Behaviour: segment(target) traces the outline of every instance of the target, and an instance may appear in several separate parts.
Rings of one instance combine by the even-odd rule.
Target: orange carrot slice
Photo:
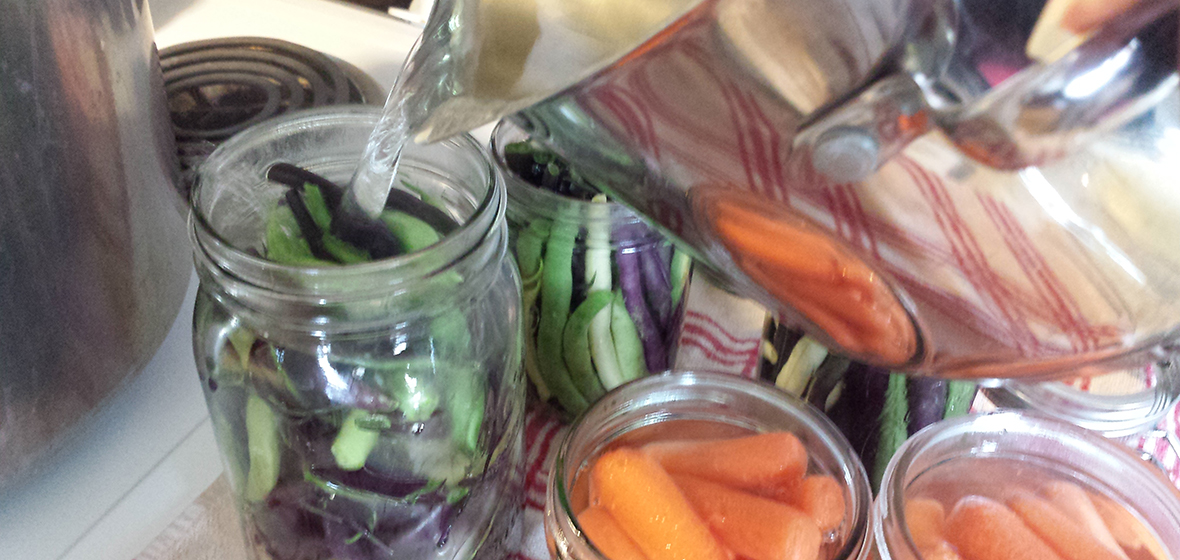
[[[966,496],[957,503],[946,519],[946,538],[967,560],[1061,560],[1054,550],[1027,527],[1018,515],[999,502],[980,496]]]
[[[1086,491],[1077,485],[1066,481],[1054,481],[1044,485],[1040,490],[1040,494],[1050,502],[1060,511],[1096,538],[1110,550],[1125,560],[1127,557],[1098,512]]]
[[[729,560],[729,555],[711,534],[708,527],[695,512],[667,472],[650,456],[630,448],[620,448],[608,452],[599,457],[590,471],[591,494],[597,505],[606,509],[649,560]]]
[[[646,444],[642,449],[670,473],[697,476],[715,482],[743,489],[753,489],[782,483],[801,478],[807,469],[807,452],[797,437],[788,432],[773,432],[738,438],[706,441],[665,441]]]
[[[799,509],[813,518],[821,531],[826,532],[838,528],[843,521],[845,513],[844,491],[842,486],[834,477],[827,475],[809,475],[799,479],[795,479],[774,487],[767,492],[758,492],[763,495]]]
[[[1047,501],[1025,492],[1019,492],[1011,495],[1006,501],[1007,505],[1022,519],[1029,528],[1046,542],[1065,560],[1120,560],[1118,555],[1114,554],[1080,525],[1076,523]]]
[[[605,508],[599,507],[590,507],[577,514],[577,521],[583,532],[591,544],[611,560],[646,560],[646,557],[631,538],[627,535]]]
[[[817,559],[823,536],[812,518],[796,508],[743,491],[734,489],[693,476],[672,475],[684,495],[724,545],[742,557],[751,560],[813,560]]]

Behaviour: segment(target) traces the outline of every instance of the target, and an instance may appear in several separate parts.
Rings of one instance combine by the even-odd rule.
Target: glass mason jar
[[[827,474],[835,479],[843,491],[844,521],[823,536],[820,560],[864,559],[870,553],[872,497],[866,473],[846,439],[821,413],[799,400],[759,382],[731,375],[689,372],[677,372],[643,378],[613,390],[591,407],[571,428],[557,452],[549,474],[544,525],[552,557],[556,560],[610,560],[585,538],[576,517],[588,504],[585,478],[595,459],[610,449],[664,439],[702,439],[730,437],[776,431],[793,432],[808,453],[808,474]]]
[[[889,466],[875,507],[877,518],[875,541],[882,560],[909,560],[941,558],[939,550],[970,542],[970,534],[1006,535],[1003,544],[1036,551],[1035,539],[1047,544],[1065,538],[1075,545],[1084,540],[1072,535],[1088,534],[1117,557],[1174,559],[1180,549],[1180,493],[1163,472],[1134,455],[1130,450],[1095,433],[1036,413],[1007,411],[967,416],[940,422],[915,435],[899,449]],[[983,524],[1012,523],[1034,528],[1037,538],[1018,537],[1020,532]],[[1012,512],[981,516],[980,511],[1003,512],[1006,506]],[[1055,520],[1048,528],[1035,519]],[[954,514],[960,503],[965,511]]]
[[[1163,360],[1141,368],[1130,369],[1093,377],[1069,381],[1033,383],[1007,382],[986,391],[987,397],[1000,407],[1030,409],[1084,428],[1096,431],[1109,438],[1118,439],[1136,438],[1153,431],[1162,419],[1173,410],[1180,397],[1180,374],[1172,360]]]
[[[387,259],[339,266],[288,266],[261,258],[268,217],[287,187],[264,180],[266,169],[277,160],[296,164],[339,183],[346,183],[380,114],[372,108],[354,107],[302,112],[255,126],[222,145],[201,168],[192,199],[191,229],[200,284],[194,315],[194,354],[217,439],[242,518],[251,556],[255,560],[397,559],[498,557],[508,545],[508,531],[519,511],[525,385],[520,370],[520,280],[507,254],[504,189],[481,147],[467,135],[428,146],[411,145],[404,151],[398,175],[423,198],[453,218],[458,226],[430,247]]]
[[[522,275],[525,322],[525,370],[542,400],[552,397],[571,418],[612,388],[641,376],[668,370],[673,363],[684,312],[684,303],[691,266],[689,256],[674,250],[670,242],[624,206],[602,199],[581,200],[533,185],[515,172],[509,161],[515,147],[529,139],[522,130],[508,121],[499,122],[490,141],[494,158],[505,178],[508,196],[507,214],[512,248]],[[543,171],[544,181],[569,181],[567,173],[557,173],[556,163],[551,171]],[[548,163],[535,161],[542,170],[551,167]]]

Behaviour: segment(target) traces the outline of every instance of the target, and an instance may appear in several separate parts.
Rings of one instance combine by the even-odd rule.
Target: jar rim
[[[561,195],[536,186],[519,177],[508,165],[504,157],[504,151],[507,145],[514,142],[527,140],[531,138],[524,130],[508,119],[502,119],[496,124],[491,133],[490,148],[491,159],[503,176],[506,187],[507,198],[512,205],[521,207],[550,219],[563,220],[575,220],[580,223],[645,223],[639,215],[623,204],[613,199],[605,203],[608,212],[600,212],[604,203],[577,199]]]
[[[379,107],[351,105],[301,110],[254,125],[236,135],[218,147],[201,165],[190,196],[189,231],[198,259],[205,259],[217,266],[227,258],[234,262],[233,278],[257,288],[274,290],[276,275],[296,280],[282,285],[282,291],[302,295],[328,295],[349,289],[344,287],[366,279],[382,278],[395,285],[401,280],[441,275],[448,268],[474,251],[480,241],[494,234],[505,210],[504,186],[500,176],[481,146],[470,134],[465,133],[436,143],[478,157],[480,175],[487,179],[487,191],[475,206],[469,218],[430,247],[401,255],[357,264],[322,266],[306,266],[277,263],[236,247],[213,226],[201,205],[209,178],[234,161],[239,151],[310,128],[320,127],[376,125],[382,113]],[[403,164],[413,165],[413,144],[407,144]]]
[[[1015,381],[985,390],[990,398],[1002,405],[1034,410],[1051,417],[1100,433],[1109,438],[1127,437],[1151,430],[1173,409],[1180,397],[1180,376],[1173,371],[1175,364],[1162,362],[1157,365],[1165,371],[1155,376],[1156,384],[1138,391],[1121,394],[1102,394],[1085,391],[1060,382],[1031,383]]]
[[[1134,495],[1146,501],[1151,494],[1167,508],[1166,512],[1180,528],[1180,492],[1162,472],[1133,454],[1131,449],[1098,433],[1034,411],[1001,410],[987,413],[977,413],[938,422],[921,430],[909,438],[896,452],[886,468],[874,509],[876,545],[886,560],[894,556],[889,535],[891,524],[886,521],[892,518],[905,535],[904,544],[909,554],[900,557],[921,557],[909,534],[904,516],[907,487],[924,472],[910,473],[919,467],[917,460],[941,444],[962,444],[969,435],[984,434],[1010,438],[1021,435],[1029,435],[1070,449],[1081,448],[1088,449],[1087,460],[1094,464],[1081,474],[1105,486],[1110,486],[1109,480],[1097,475],[1106,472],[1132,482],[1126,483],[1136,488]],[[956,451],[957,456],[985,456],[1013,452],[994,443],[965,451]],[[1018,448],[1023,459],[1033,457],[1053,461],[1050,451],[1026,445]],[[935,465],[951,458],[936,456]],[[1124,500],[1133,493],[1120,492]]]
[[[579,416],[566,432],[555,454],[549,481],[547,502],[560,508],[555,514],[564,516],[577,529],[580,540],[597,553],[597,548],[585,538],[578,525],[569,496],[571,489],[566,489],[565,472],[575,438],[603,413],[622,401],[640,399],[645,407],[655,404],[652,396],[656,389],[683,388],[694,386],[736,393],[756,398],[790,415],[804,425],[812,435],[821,437],[831,453],[839,459],[844,472],[831,472],[848,489],[852,507],[844,542],[835,558],[844,559],[863,558],[872,540],[872,496],[866,471],[849,443],[832,421],[815,408],[791,395],[759,381],[734,375],[701,371],[669,371],[661,374],[644,377],[615,388]],[[663,420],[644,417],[642,425],[631,425],[632,429],[657,423]],[[611,434],[606,441],[611,441],[630,430],[625,429]],[[608,558],[599,552],[600,559]]]

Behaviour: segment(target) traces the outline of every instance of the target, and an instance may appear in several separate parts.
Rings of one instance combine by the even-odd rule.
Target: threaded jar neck
[[[203,285],[220,301],[245,317],[255,313],[270,320],[352,328],[386,324],[393,318],[436,313],[439,306],[458,305],[483,293],[491,283],[478,280],[496,274],[506,257],[507,235],[504,220],[506,199],[500,178],[475,140],[466,135],[426,146],[406,145],[397,178],[429,194],[461,225],[432,246],[406,254],[365,263],[336,266],[293,266],[262,259],[266,217],[287,187],[265,180],[266,169],[278,160],[300,166],[343,184],[347,182],[380,115],[378,110],[360,106],[305,112],[259,125],[238,135],[217,149],[202,166],[193,193],[189,223],[197,270]]]

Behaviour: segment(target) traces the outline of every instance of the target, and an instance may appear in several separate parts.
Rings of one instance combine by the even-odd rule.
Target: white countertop
[[[38,473],[0,496],[0,558],[18,560],[131,560],[223,472],[191,352],[191,317],[196,288],[195,273],[177,318],[160,349],[141,374],[116,393]],[[369,73],[382,87],[389,88],[418,33],[416,29],[377,12],[321,0],[151,0],[157,43],[161,48],[178,43],[219,36],[264,36],[288,40],[342,58]]]

